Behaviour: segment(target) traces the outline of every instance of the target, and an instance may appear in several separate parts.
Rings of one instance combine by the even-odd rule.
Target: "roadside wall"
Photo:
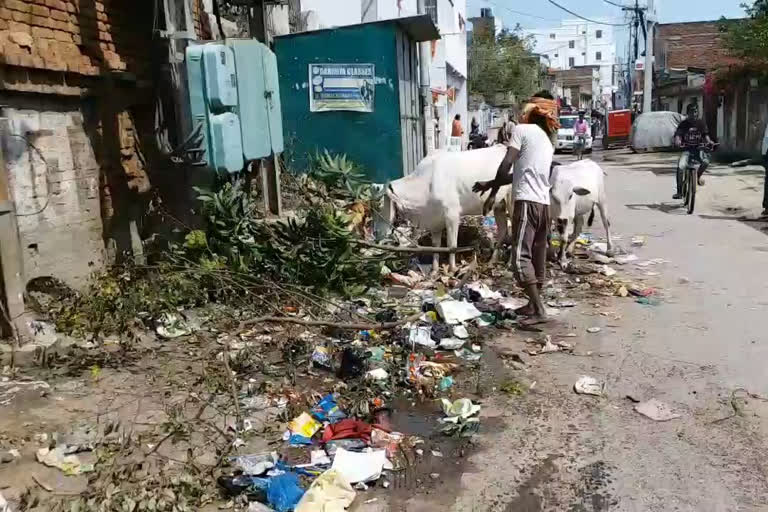
[[[154,0],[0,0],[0,116],[8,119],[2,146],[8,167],[10,190],[17,210],[25,281],[40,275],[53,275],[78,288],[84,285],[91,274],[113,260],[141,249],[130,236],[141,229],[141,216],[151,188],[150,171],[152,161],[153,68],[161,54],[153,50]],[[189,0],[197,35],[210,32],[199,0]]]
[[[750,79],[745,79],[732,84],[722,97],[718,113],[717,125],[722,151],[750,157],[756,157],[760,156],[762,141],[768,119],[768,86],[761,83],[750,83]]]

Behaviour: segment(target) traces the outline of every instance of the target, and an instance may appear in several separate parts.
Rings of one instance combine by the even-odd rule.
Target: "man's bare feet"
[[[534,306],[530,303],[526,304],[526,305],[516,309],[515,310],[516,315],[521,316],[531,316],[535,314],[535,310]]]
[[[536,314],[525,319],[520,322],[521,326],[527,327],[545,324],[550,322],[551,319],[545,314]]]

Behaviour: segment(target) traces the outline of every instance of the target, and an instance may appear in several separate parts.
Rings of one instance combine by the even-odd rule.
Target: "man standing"
[[[491,207],[499,187],[512,183],[514,206],[512,218],[513,254],[512,260],[515,277],[529,299],[529,304],[516,311],[519,315],[531,317],[523,323],[530,325],[543,323],[548,320],[541,296],[541,291],[546,280],[546,262],[550,221],[549,213],[550,193],[549,177],[554,151],[550,136],[559,129],[557,105],[550,93],[542,91],[532,98],[526,106],[521,117],[521,124],[516,127],[510,139],[506,156],[498,168],[496,178],[490,181],[474,183],[473,191],[481,193],[492,190],[485,204],[485,211]],[[510,172],[514,164],[514,172]]]
[[[463,137],[464,131],[461,122],[460,114],[456,114],[452,126],[452,132],[451,137]]]

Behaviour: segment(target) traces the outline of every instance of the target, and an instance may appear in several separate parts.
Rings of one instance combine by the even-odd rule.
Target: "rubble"
[[[392,412],[402,400],[423,415],[444,413],[435,423],[435,436],[444,441],[478,434],[481,406],[467,384],[485,357],[485,339],[502,329],[516,329],[516,309],[528,304],[517,287],[502,288],[486,278],[494,272],[468,264],[452,276],[422,270],[416,258],[390,257],[350,230],[348,220],[331,206],[268,226],[246,215],[242,198],[231,187],[205,203],[227,199],[238,214],[222,221],[231,232],[217,228],[188,234],[182,254],[196,265],[183,268],[194,277],[179,277],[171,265],[158,285],[173,296],[136,292],[136,279],[154,279],[158,274],[111,273],[102,280],[91,304],[83,295],[73,294],[61,308],[56,326],[101,340],[107,332],[154,331],[152,350],[178,351],[188,362],[172,385],[158,379],[158,387],[168,391],[164,422],[130,440],[143,450],[118,454],[170,472],[186,486],[197,485],[187,509],[201,509],[205,500],[223,490],[240,507],[247,497],[254,509],[268,505],[275,510],[340,512],[369,487],[388,488],[397,471],[411,471],[420,457],[453,457],[422,433],[393,430]],[[620,279],[608,263],[626,264],[638,258],[632,254],[605,255],[593,237],[581,236],[578,248],[599,263],[572,264],[570,274],[556,271],[545,289],[550,315],[576,315],[589,308],[588,297],[608,297],[620,291],[644,290]],[[54,443],[45,438],[37,460],[71,475],[90,473],[89,494],[103,498],[116,490],[105,461],[114,462],[119,449],[93,464],[77,455],[87,444]],[[137,500],[178,493],[178,489],[147,475],[140,490],[119,487],[121,499]],[[187,465],[213,453],[212,467],[222,475],[216,482],[200,482],[198,466],[190,472]],[[573,345],[544,335],[532,356],[573,350]],[[0,407],[6,390],[25,389],[48,392],[46,382],[0,381]],[[606,384],[584,376],[575,385],[576,392],[601,396]],[[498,389],[512,398],[535,386],[507,379]],[[186,314],[191,308],[214,303],[222,309],[210,311],[210,322],[201,322]],[[403,250],[419,238],[415,230],[400,227],[396,235]],[[171,451],[191,454],[171,469],[161,465]],[[115,311],[112,302],[127,301],[140,312]],[[204,453],[193,451],[191,438],[206,439]],[[519,355],[508,363],[521,372],[529,369]],[[85,371],[109,367],[100,360],[84,366]],[[107,314],[96,322],[99,306]],[[439,472],[422,474],[440,480]],[[218,358],[205,352],[212,345]]]
[[[634,408],[635,411],[655,421],[660,422],[670,421],[670,420],[682,417],[678,414],[674,413],[668,405],[654,398],[644,402],[638,403]]]
[[[602,396],[605,390],[605,383],[597,380],[596,378],[588,376],[581,376],[574,386],[576,393],[597,396]]]

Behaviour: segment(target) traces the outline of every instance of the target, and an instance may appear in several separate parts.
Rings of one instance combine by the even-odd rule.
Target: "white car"
[[[566,151],[573,151],[575,138],[574,125],[578,119],[578,115],[564,115],[559,118],[561,127],[558,131],[556,147],[555,148],[557,152]],[[584,151],[588,153],[592,153],[593,140],[590,126],[587,133],[586,143]]]

